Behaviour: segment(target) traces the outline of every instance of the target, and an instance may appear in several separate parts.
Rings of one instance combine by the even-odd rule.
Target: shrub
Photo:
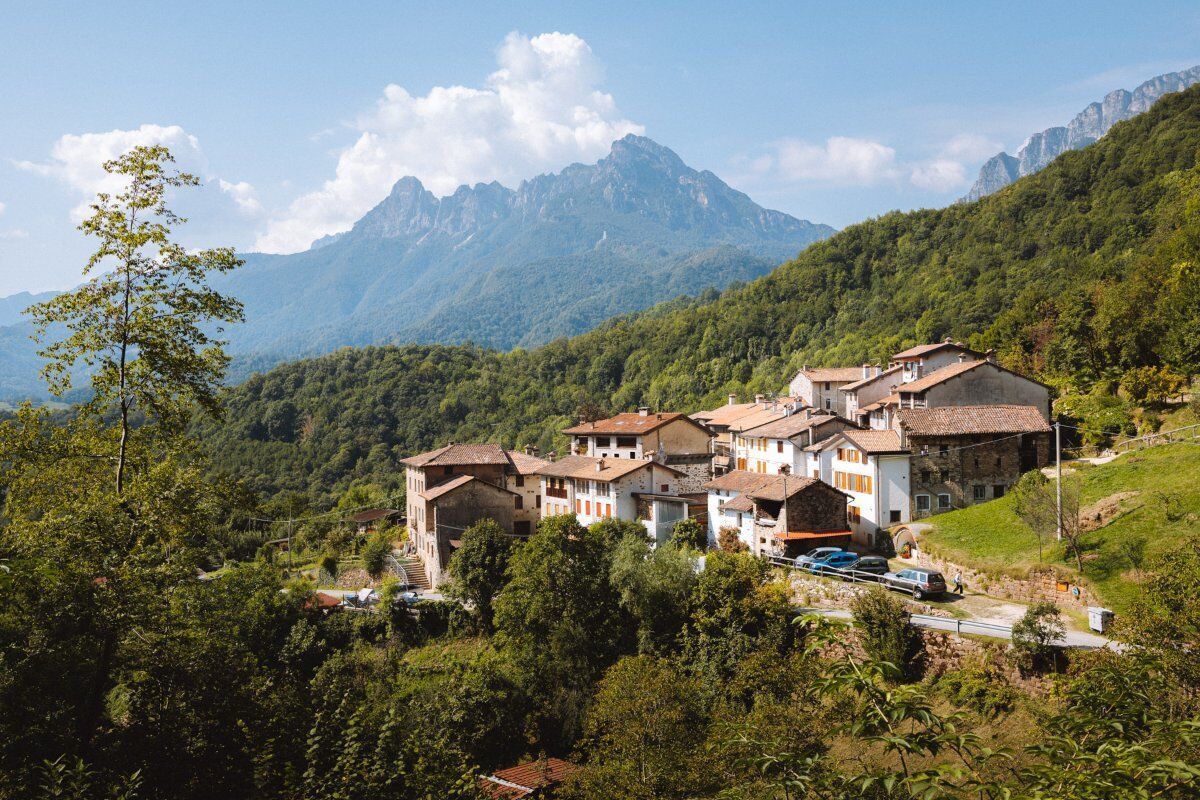
[[[722,552],[733,553],[748,551],[748,547],[739,537],[739,531],[735,528],[727,527],[719,529],[718,536],[718,547]]]
[[[360,553],[363,562],[364,568],[372,578],[377,578],[382,575],[386,567],[386,560],[392,549],[392,542],[388,531],[381,530],[370,537],[363,546]]]
[[[891,664],[899,675],[910,675],[915,669],[920,647],[920,638],[909,624],[907,611],[899,600],[880,586],[873,586],[870,590],[857,596],[851,606],[860,641],[868,655],[875,660]]]
[[[936,688],[954,704],[967,707],[988,718],[1012,711],[1020,695],[991,664],[983,662],[966,665],[961,669],[944,673],[936,682]]]
[[[706,529],[694,519],[687,518],[677,522],[672,531],[671,541],[678,547],[701,551],[707,549],[708,542]]]
[[[1040,602],[1031,605],[1023,616],[1012,628],[1012,642],[1023,669],[1040,668],[1056,651],[1056,643],[1066,633],[1059,608],[1052,602]]]

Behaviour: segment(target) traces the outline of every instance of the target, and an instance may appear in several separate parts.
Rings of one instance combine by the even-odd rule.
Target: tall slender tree
[[[190,251],[172,239],[176,228],[185,222],[166,205],[170,189],[198,186],[198,177],[171,169],[174,159],[164,146],[142,146],[104,164],[105,171],[126,180],[126,188],[118,194],[100,193],[80,229],[100,242],[83,271],[92,278],[77,288],[30,308],[39,341],[45,341],[51,325],[64,325],[69,335],[42,348],[39,354],[48,360],[43,373],[53,392],[60,396],[72,387],[72,370],[82,364],[91,370],[92,397],[82,410],[100,415],[115,409],[118,421],[115,460],[115,491],[118,496],[125,492],[132,414],[140,410],[168,432],[181,430],[193,403],[213,415],[221,413],[216,394],[229,358],[206,326],[237,322],[243,317],[239,301],[219,294],[205,283],[210,274],[230,271],[241,264],[230,247]]]

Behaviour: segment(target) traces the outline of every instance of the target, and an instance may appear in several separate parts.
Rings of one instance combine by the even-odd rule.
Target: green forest
[[[1133,432],[1137,422],[1153,426],[1156,419],[1135,417],[1134,409],[1178,391],[1200,368],[1200,91],[1194,89],[1163,98],[1151,111],[1113,128],[1101,141],[1083,150],[1066,153],[1047,168],[975,203],[909,213],[893,213],[849,227],[751,284],[671,301],[644,313],[615,318],[591,332],[536,348],[502,353],[473,347],[409,346],[348,349],[253,376],[226,394],[227,417],[194,428],[216,468],[268,496],[285,490],[304,493],[323,506],[356,480],[398,486],[398,458],[451,441],[494,441],[509,445],[537,444],[545,451],[562,446],[556,430],[583,416],[648,406],[688,412],[720,403],[728,393],[778,392],[802,365],[852,365],[885,359],[905,346],[951,337],[998,350],[1002,363],[1055,386],[1059,411],[1079,421],[1096,442],[1108,431]]]
[[[114,800],[479,798],[478,776],[525,759],[564,756],[580,767],[558,790],[559,798],[986,800],[1193,798],[1200,783],[1200,540],[1184,536],[1146,562],[1144,587],[1114,633],[1121,650],[1065,651],[1055,646],[1064,624],[1053,604],[1035,603],[1013,629],[1013,647],[915,633],[905,604],[877,587],[854,598],[852,626],[808,613],[785,577],[745,551],[693,551],[694,529],[652,549],[642,525],[610,519],[585,529],[571,515],[543,519],[528,540],[512,539],[489,520],[464,531],[445,600],[409,601],[389,583],[375,611],[323,610],[312,582],[265,550],[242,552],[265,495],[288,514],[335,493],[348,504],[371,493],[354,479],[392,478],[396,457],[449,438],[553,443],[555,429],[575,417],[642,402],[689,408],[730,390],[774,387],[795,364],[865,359],[940,334],[968,336],[1055,380],[1066,397],[1135,386],[1125,376],[1193,374],[1195,192],[1200,90],[1171,98],[1095,147],[980,204],[873,221],[846,232],[764,279],[719,297],[682,301],[528,353],[420,347],[349,351],[255,376],[232,392],[222,386],[229,360],[211,327],[237,324],[242,304],[214,290],[209,279],[239,267],[232,249],[191,250],[178,244],[167,194],[201,182],[175,170],[165,147],[139,147],[105,165],[128,188],[98,197],[82,229],[113,267],[32,309],[43,338],[48,382],[60,393],[74,390],[72,366],[90,363],[90,400],[62,415],[28,404],[0,423],[0,797]],[[393,543],[376,535],[359,551],[365,563],[379,563]],[[1080,317],[1059,308],[1069,296],[1093,305]]]

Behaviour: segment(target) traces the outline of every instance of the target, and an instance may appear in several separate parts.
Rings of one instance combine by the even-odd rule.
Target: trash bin
[[[1108,609],[1100,607],[1088,607],[1089,628],[1099,633],[1104,633],[1112,623],[1114,612]]]

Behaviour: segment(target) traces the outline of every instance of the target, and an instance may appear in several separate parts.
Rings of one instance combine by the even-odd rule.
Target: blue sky
[[[95,162],[129,145],[163,140],[207,183],[182,205],[191,215],[188,242],[290,251],[351,221],[380,199],[398,176],[411,171],[441,194],[461,181],[500,179],[504,183],[602,156],[611,137],[637,130],[674,149],[692,166],[711,170],[764,205],[838,227],[891,210],[944,205],[965,192],[983,160],[1001,147],[1014,151],[1029,133],[1067,121],[1089,101],[1157,74],[1200,63],[1200,7],[1181,3],[923,3],[917,4],[715,3],[267,3],[0,3],[0,294],[66,287],[76,282],[89,245],[74,228],[89,196],[105,185]]]

